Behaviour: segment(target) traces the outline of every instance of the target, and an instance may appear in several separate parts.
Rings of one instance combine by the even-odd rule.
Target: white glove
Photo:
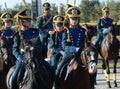
[[[76,47],[76,52],[78,52],[79,48],[80,47]]]
[[[50,36],[51,35],[55,33],[55,31],[49,31]]]
[[[60,54],[63,55],[64,53],[64,51],[60,51]]]

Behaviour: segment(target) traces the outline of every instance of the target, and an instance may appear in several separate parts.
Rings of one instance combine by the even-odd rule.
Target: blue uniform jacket
[[[72,52],[72,48],[73,46],[78,47],[82,47],[83,49],[84,45],[84,41],[86,37],[85,34],[85,30],[84,29],[79,27],[80,28],[69,28],[70,40],[70,42],[67,42],[67,39],[68,33],[66,29],[65,32],[63,34],[62,44],[63,48],[66,52]]]
[[[103,19],[98,19],[97,23],[97,27],[98,33],[102,33],[102,28],[108,28],[111,24],[112,26],[113,20],[110,18],[107,18]]]
[[[13,53],[17,59],[19,57],[24,53],[21,52],[20,43],[22,41],[27,42],[38,37],[39,37],[39,31],[36,29],[30,28],[30,29],[23,31],[20,31],[15,34],[13,41],[14,41],[13,48]],[[42,48],[40,38],[37,43],[35,43],[34,47],[37,47],[38,51],[39,50],[37,54],[40,56],[43,54],[41,54],[42,52]],[[20,36],[24,37],[23,38],[22,40]],[[19,33],[21,32],[21,36]],[[23,46],[24,48],[24,45]]]
[[[14,32],[12,29],[6,29],[2,31],[4,37],[9,37],[13,36]]]
[[[14,34],[16,32],[11,29],[5,29],[0,32],[1,36],[1,39],[5,41],[3,45],[1,43],[1,46],[7,48],[7,49],[11,48],[13,43],[12,37]]]
[[[52,26],[53,20],[53,16],[49,15],[51,16],[46,16],[42,15],[44,16],[38,17],[36,25],[36,28],[39,29],[40,33],[44,33],[49,31],[47,30],[53,29],[53,24]],[[49,21],[48,23],[46,22]],[[46,25],[45,26],[45,24],[46,24]]]
[[[50,46],[52,49],[52,51],[53,53],[59,50],[62,50],[62,36],[64,31],[60,32],[55,32],[54,34],[50,35]]]

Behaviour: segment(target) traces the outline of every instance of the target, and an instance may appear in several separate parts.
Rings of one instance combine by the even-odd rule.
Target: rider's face
[[[58,32],[63,30],[63,23],[55,23],[56,30],[58,31]]]
[[[5,28],[8,28],[12,26],[12,22],[10,21],[5,21],[4,24],[5,22],[4,26],[5,24]]]
[[[69,18],[70,22],[70,23],[72,26],[76,26],[79,22],[78,18]]]
[[[23,20],[22,23],[22,25],[28,27],[28,29],[31,25],[31,20]]]
[[[106,18],[109,16],[109,12],[103,12],[103,17]]]
[[[49,15],[50,13],[50,9],[44,9],[43,11],[44,15]]]

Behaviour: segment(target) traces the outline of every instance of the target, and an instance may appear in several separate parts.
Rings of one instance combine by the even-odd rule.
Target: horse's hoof
[[[93,83],[96,85],[97,85],[97,82]]]
[[[115,80],[114,83],[114,87],[117,87],[117,84]]]
[[[108,87],[108,88],[112,88],[110,84]]]
[[[115,84],[114,87],[117,87],[117,84]]]

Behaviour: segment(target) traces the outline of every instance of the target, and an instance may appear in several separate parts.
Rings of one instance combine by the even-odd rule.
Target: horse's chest
[[[37,44],[38,40],[38,38],[33,38],[31,39],[25,39],[23,40],[23,44],[24,46],[28,45],[32,45],[33,46]]]

